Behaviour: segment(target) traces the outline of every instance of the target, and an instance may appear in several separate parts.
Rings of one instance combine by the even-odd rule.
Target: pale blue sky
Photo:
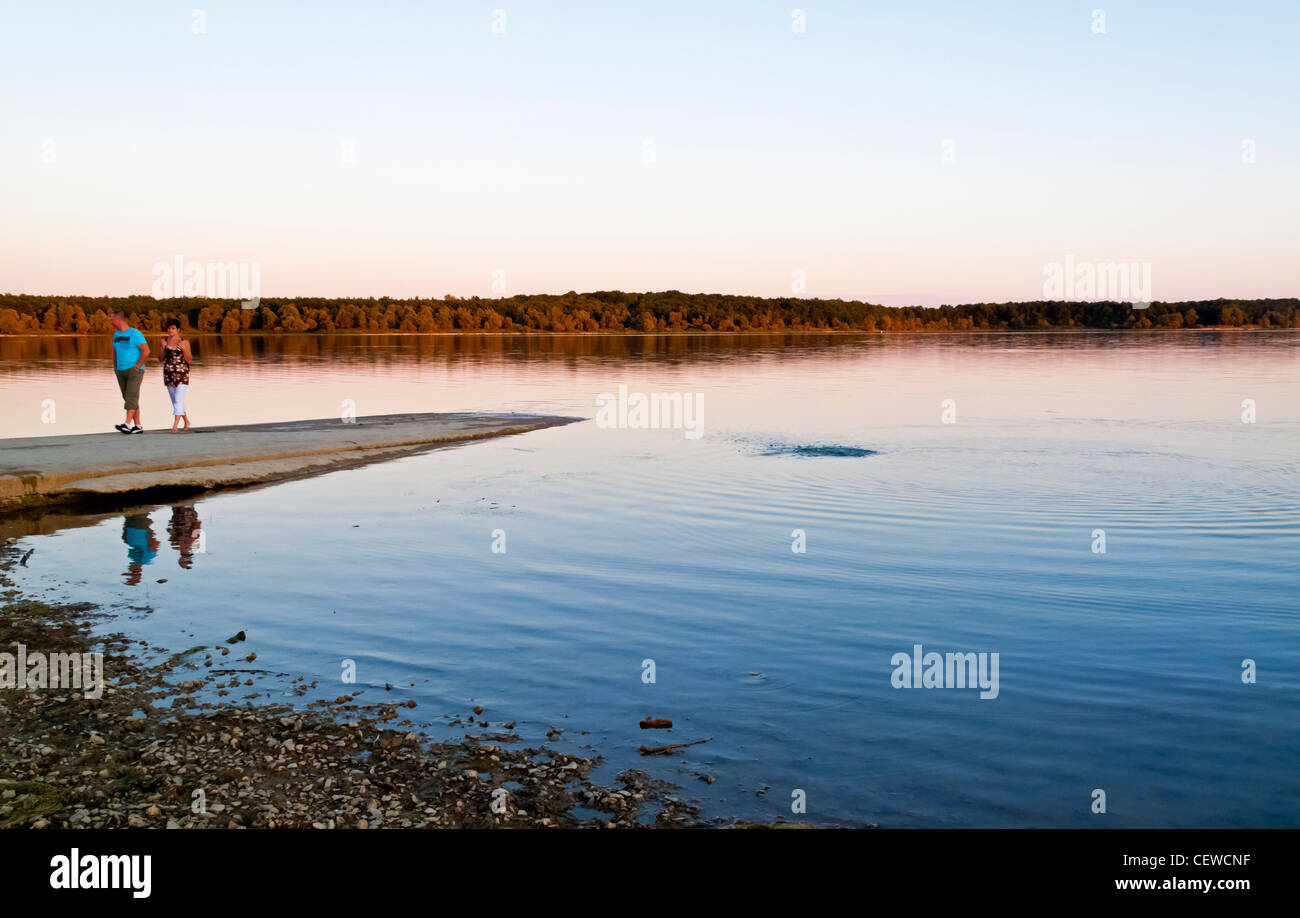
[[[181,4],[121,2],[113,9],[49,2],[0,5],[0,198],[4,199],[0,289],[22,293],[148,293],[157,261],[258,261],[265,295],[490,295],[493,270],[504,270],[509,293],[622,288],[790,295],[792,271],[805,272],[808,295],[926,303],[1038,298],[1044,264],[1065,259],[1151,263],[1156,299],[1294,295],[1300,290],[1300,124],[1299,3],[861,3],[685,2],[305,3],[193,1]],[[792,9],[806,11],[807,33],[792,32]],[[1106,33],[1092,32],[1092,9],[1105,9]],[[192,32],[192,9],[206,13],[205,33]],[[493,32],[493,9],[505,10],[505,33]],[[1242,162],[1244,140],[1255,142],[1256,162]]]

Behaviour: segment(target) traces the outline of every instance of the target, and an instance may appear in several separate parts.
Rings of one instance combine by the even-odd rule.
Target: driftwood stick
[[[672,744],[659,747],[653,747],[643,746],[638,749],[639,753],[644,756],[653,755],[667,755],[678,749],[709,742],[713,737],[691,742]]]

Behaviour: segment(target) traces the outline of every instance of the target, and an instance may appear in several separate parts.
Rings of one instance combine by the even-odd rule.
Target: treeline
[[[245,310],[238,300],[192,298],[48,296],[0,293],[0,334],[108,334],[112,312],[121,311],[142,331],[159,333],[166,318],[178,318],[190,333],[301,332],[604,332],[608,333],[790,331],[928,331],[1086,328],[1109,329],[1185,328],[1206,326],[1300,328],[1300,299],[1155,302],[1141,311],[1126,303],[1050,301],[929,307],[888,307],[857,301],[787,298],[765,298],[677,292],[631,293],[604,291],[555,295],[523,295],[506,298],[372,299],[268,298]]]

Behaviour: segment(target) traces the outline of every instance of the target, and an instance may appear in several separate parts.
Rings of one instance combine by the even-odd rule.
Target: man
[[[142,433],[139,404],[140,390],[144,374],[144,367],[150,351],[144,335],[138,330],[131,327],[121,312],[117,312],[110,318],[115,330],[113,337],[116,376],[123,398],[126,413],[125,422],[114,427],[124,434]]]

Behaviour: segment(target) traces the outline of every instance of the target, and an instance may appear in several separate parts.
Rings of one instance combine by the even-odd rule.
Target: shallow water
[[[1300,484],[1300,336],[1291,331],[701,338],[342,337],[200,340],[189,404],[196,425],[296,418],[415,411],[538,411],[589,418],[581,423],[195,502],[202,542],[169,544],[170,506],[22,539],[35,553],[19,585],[52,596],[142,606],[117,626],[174,650],[246,630],[261,667],[319,680],[325,697],[342,693],[341,661],[355,660],[365,700],[413,697],[438,734],[445,715],[481,703],[494,728],[511,719],[529,742],[563,727],[562,747],[589,745],[610,759],[604,777],[633,766],[682,785],[707,816],[912,826],[1300,826]],[[74,339],[0,339],[5,428],[12,437],[103,430],[120,418],[106,344]],[[702,433],[598,427],[596,397],[627,390],[702,395]],[[922,651],[998,653],[997,697],[969,688],[894,688],[892,657]],[[145,423],[165,424],[166,397],[155,369],[145,388]],[[676,758],[641,758],[637,746],[709,738]],[[637,729],[647,715],[675,720],[672,732]],[[1090,813],[1093,789],[1106,790],[1107,815]],[[790,812],[794,790],[806,791],[807,814]],[[1242,683],[1243,659],[1255,660],[1258,682]]]

